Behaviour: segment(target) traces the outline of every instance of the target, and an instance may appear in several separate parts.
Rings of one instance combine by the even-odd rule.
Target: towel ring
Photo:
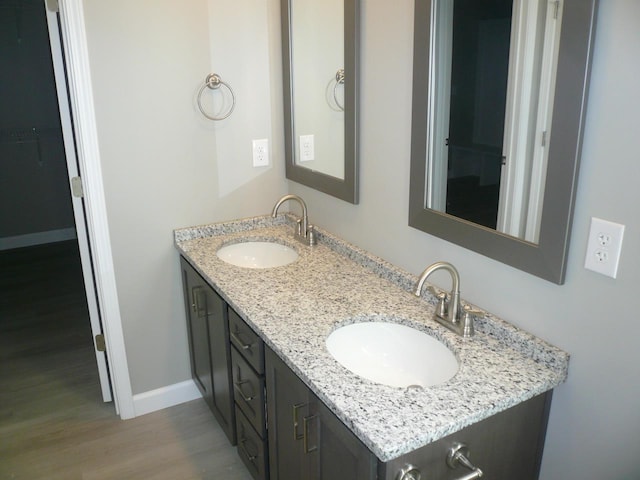
[[[337,89],[339,85],[344,85],[345,77],[345,72],[343,67],[336,72],[335,79],[335,83],[333,89],[333,94],[334,100],[336,104],[340,111],[344,111],[344,106],[340,104],[337,95]]]
[[[219,75],[212,73],[207,76],[204,83],[200,89],[197,96],[197,102],[200,112],[207,118],[211,120],[217,121],[225,119],[231,115],[235,107],[235,95],[231,87],[221,79]],[[222,115],[216,117],[208,114],[202,106],[202,95],[206,87],[213,90],[220,88],[223,85],[230,92],[232,100],[231,106],[227,112]]]

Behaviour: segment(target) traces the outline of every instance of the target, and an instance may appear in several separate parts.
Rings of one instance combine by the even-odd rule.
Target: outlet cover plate
[[[300,135],[299,139],[300,153],[300,162],[311,161],[315,159],[314,134],[308,135]]]
[[[616,279],[620,257],[625,226],[624,225],[592,217],[585,260],[585,268]]]
[[[268,166],[269,164],[268,139],[257,139],[252,141],[253,153],[253,167],[261,167]]]

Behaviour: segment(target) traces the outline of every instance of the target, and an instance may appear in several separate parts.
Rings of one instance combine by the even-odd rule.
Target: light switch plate
[[[618,269],[625,226],[624,225],[592,217],[585,261],[585,268],[616,279]]]

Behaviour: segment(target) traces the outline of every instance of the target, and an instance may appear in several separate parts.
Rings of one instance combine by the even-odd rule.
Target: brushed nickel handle
[[[242,438],[238,441],[239,447],[246,456],[248,460],[252,462],[252,464],[254,460],[258,458],[258,455],[251,455],[247,449],[245,445],[248,439]]]
[[[294,440],[298,440],[303,439],[304,435],[304,431],[303,434],[299,434],[297,429],[299,425],[298,414],[298,410],[303,407],[304,407],[308,404],[306,403],[301,403],[293,405],[293,411],[292,409],[293,417],[293,436]]]
[[[250,385],[250,380],[241,380],[243,381],[238,381],[234,382],[234,387],[235,389],[239,394],[245,402],[249,402],[256,398],[256,395],[246,396],[242,390],[242,385],[245,384],[249,383]]]
[[[242,339],[240,339],[239,334],[242,333],[238,330],[234,331],[230,331],[230,335],[233,341],[237,343],[238,343],[241,349],[245,350],[250,349],[253,345],[252,343],[246,344],[248,343],[244,343]]]
[[[468,474],[456,480],[474,480],[483,476],[482,470],[474,465],[472,463],[467,457],[469,453],[467,445],[460,442],[454,442],[448,453],[446,460],[447,465],[454,470],[460,464],[472,471]]]
[[[311,448],[309,448],[308,430],[308,426],[310,422],[318,418],[318,415],[314,415],[303,418],[303,449],[305,454],[311,453],[319,449],[318,448],[317,444]]]
[[[206,316],[206,308],[202,308],[199,300],[201,292],[204,290],[204,286],[195,286],[197,287],[192,287],[191,291],[192,301],[192,311],[196,314],[197,318],[201,318]],[[200,312],[205,312],[204,315]]]
[[[410,464],[407,464],[400,470],[396,476],[396,480],[421,480],[421,472],[414,466]]]

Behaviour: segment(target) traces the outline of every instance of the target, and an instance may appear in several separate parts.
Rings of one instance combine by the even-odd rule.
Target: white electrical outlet
[[[300,153],[299,157],[301,162],[314,160],[315,156],[314,149],[314,135],[313,134],[309,135],[302,135],[299,137]]]
[[[268,139],[258,139],[252,141],[253,149],[253,166],[256,167],[268,166],[269,164]]]
[[[585,261],[585,268],[602,274],[616,279],[619,262],[625,226],[624,225],[592,217]]]

